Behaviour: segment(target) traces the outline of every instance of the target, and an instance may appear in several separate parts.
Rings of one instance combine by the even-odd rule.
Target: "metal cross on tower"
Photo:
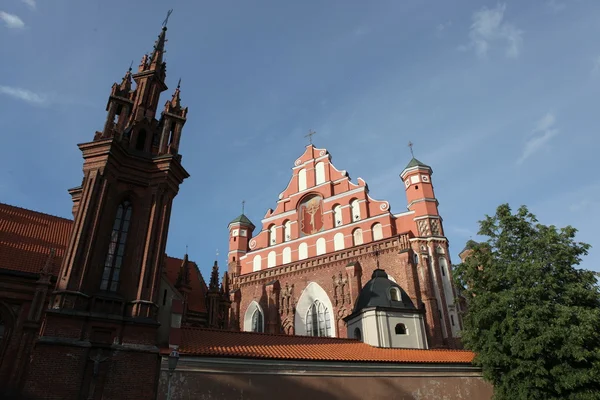
[[[410,141],[409,140],[408,146],[410,149],[411,155],[414,159],[413,148],[413,143]]]
[[[168,10],[167,15],[165,19],[162,24],[163,27],[166,27],[168,22],[168,20],[170,16],[173,11],[173,9],[169,9],[171,10]]]
[[[242,214],[244,214],[245,202],[245,200],[243,200],[242,203]]]
[[[312,136],[317,133],[313,131],[312,132],[312,128],[307,135],[304,136],[309,138],[309,143],[312,144]]]

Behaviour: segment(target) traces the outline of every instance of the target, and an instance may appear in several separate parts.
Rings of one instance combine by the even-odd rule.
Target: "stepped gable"
[[[279,198],[275,209],[268,209],[262,221],[262,229],[253,239],[250,243],[250,250],[255,251],[268,247],[269,227],[273,225],[279,226],[284,224],[287,220],[294,220],[300,203],[308,197],[315,195],[321,196],[324,203],[330,205],[324,207],[325,212],[330,211],[333,206],[338,203],[344,206],[354,199],[365,203],[361,206],[362,220],[367,215],[371,218],[384,215],[391,216],[389,202],[371,198],[367,183],[358,176],[356,184],[352,182],[350,176],[347,171],[337,169],[332,162],[332,157],[326,149],[320,149],[310,144],[301,156],[295,160],[292,176],[285,190],[279,194]],[[330,214],[325,216],[324,226],[322,230],[327,230],[328,222],[334,217]]]

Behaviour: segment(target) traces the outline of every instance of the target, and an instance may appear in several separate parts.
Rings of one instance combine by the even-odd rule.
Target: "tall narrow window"
[[[146,135],[146,131],[143,129],[138,132],[138,133],[136,141],[136,150],[138,150],[142,151],[145,149]]]
[[[440,269],[443,276],[446,276],[447,264],[446,260],[444,257],[440,257],[439,259]]]
[[[307,176],[306,171],[307,170],[303,169],[299,171],[298,176],[298,190],[301,191],[306,190],[307,186]]]
[[[262,267],[262,259],[260,255],[256,255],[253,260],[253,271],[260,271]]]
[[[358,200],[354,200],[350,203],[352,216],[351,217],[353,222],[361,219],[360,205]]]
[[[317,300],[315,300],[311,307],[308,310],[306,319],[307,327],[307,334],[310,336],[329,336],[331,331],[331,326],[329,310],[322,303]]]
[[[270,251],[272,252],[269,252],[267,260],[268,262],[268,268],[270,268],[275,267],[276,263],[276,252],[274,251]]]
[[[353,231],[353,242],[354,246],[361,245],[363,244],[363,239],[362,230],[359,228],[358,228]]]
[[[288,241],[291,240],[291,221],[286,221],[284,224],[284,241]]]
[[[375,223],[372,228],[372,232],[373,240],[378,240],[383,239],[383,234],[382,225],[379,223]]]
[[[291,261],[291,249],[290,247],[286,247],[283,251],[283,257],[282,255],[283,260],[282,263],[285,264],[290,263]]]
[[[321,255],[326,253],[326,239],[324,238],[319,238],[316,243],[316,255]]]
[[[275,245],[276,243],[276,227],[277,226],[273,225],[269,228],[269,245]]]
[[[298,248],[298,259],[301,260],[308,258],[308,247],[307,243],[303,242],[305,243],[301,243]]]
[[[334,226],[337,227],[341,226],[343,224],[342,209],[340,205],[337,205],[333,207],[334,221]]]
[[[362,340],[362,337],[361,332],[359,328],[355,328],[354,333],[354,335],[355,339],[360,340]]]
[[[113,226],[109,245],[104,267],[101,284],[101,290],[106,290],[114,292],[117,290],[124,253],[130,222],[132,210],[132,206],[129,201],[125,201],[119,205]]]
[[[316,177],[316,185],[318,185],[325,182],[325,166],[323,162],[318,162],[315,167]]]
[[[340,232],[339,232],[335,234],[334,239],[334,251],[336,251],[344,249],[345,246],[344,241],[344,234]]]
[[[257,307],[252,316],[252,331],[255,332],[263,332],[263,316],[261,311],[260,311]]]

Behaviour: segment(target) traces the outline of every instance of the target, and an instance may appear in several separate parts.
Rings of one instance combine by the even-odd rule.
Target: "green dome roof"
[[[429,168],[431,167],[425,164],[413,157],[406,167],[404,168],[407,169],[419,166]]]
[[[242,213],[242,214],[230,222],[230,224],[235,223],[240,223],[249,225],[254,226],[252,222]]]

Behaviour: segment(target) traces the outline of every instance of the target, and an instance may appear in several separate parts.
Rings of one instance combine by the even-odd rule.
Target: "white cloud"
[[[529,137],[525,144],[521,157],[518,159],[517,163],[520,164],[543,147],[551,138],[557,135],[559,131],[555,126],[556,120],[554,114],[548,113],[537,122],[533,131],[527,136]]]
[[[36,8],[36,1],[34,0],[22,0],[22,2],[26,4],[31,10],[35,10]]]
[[[514,58],[518,57],[522,44],[522,37],[523,31],[512,24],[504,20],[504,16],[506,8],[506,4],[498,4],[495,8],[491,9],[484,7],[478,11],[474,12],[472,16],[472,24],[470,28],[469,37],[470,41],[468,45],[459,47],[462,50],[467,50],[473,48],[478,56],[482,57],[486,56],[493,43],[498,42],[504,42],[506,46],[505,53],[507,57]]]
[[[13,87],[5,86],[0,85],[0,94],[4,94],[17,99],[36,105],[43,105],[48,103],[48,99],[47,96],[30,91],[26,89]]]
[[[25,27],[25,25],[23,21],[16,15],[10,14],[3,11],[0,11],[0,20],[4,21],[6,27],[14,29],[21,29]]]

